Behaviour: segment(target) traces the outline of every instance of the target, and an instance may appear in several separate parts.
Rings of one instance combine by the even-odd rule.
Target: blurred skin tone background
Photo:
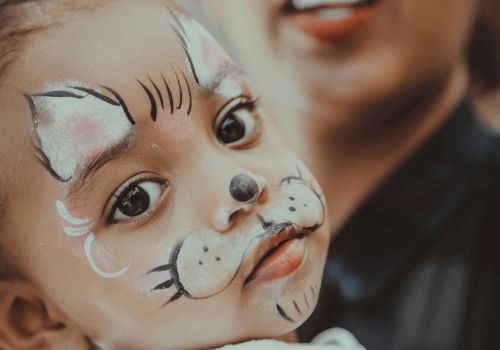
[[[243,68],[261,96],[260,101],[294,148],[306,161],[320,181],[328,200],[333,234],[337,234],[332,243],[323,288],[326,302],[318,307],[314,330],[339,325],[351,330],[368,349],[462,349],[497,348],[493,343],[500,320],[493,314],[500,306],[493,296],[500,292],[500,271],[495,252],[489,248],[499,223],[495,213],[500,205],[498,138],[491,130],[500,128],[500,1],[493,0],[178,0],[212,31]]]
[[[368,14],[368,19],[354,35],[334,34],[332,39],[317,33],[313,40],[283,8],[287,2],[283,0],[177,0],[212,30],[243,67],[261,95],[261,101],[303,158],[309,161],[329,196],[333,229],[338,228],[361,200],[385,174],[418,144],[447,117],[447,113],[469,89],[473,92],[485,118],[497,126],[500,112],[500,100],[494,88],[484,86],[467,67],[469,39],[473,36],[475,22],[479,16],[491,26],[497,41],[490,43],[500,58],[500,2],[493,0],[445,0],[441,1],[383,0],[374,14]]]

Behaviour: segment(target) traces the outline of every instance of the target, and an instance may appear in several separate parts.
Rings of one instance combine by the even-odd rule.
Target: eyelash
[[[223,111],[224,113],[222,116],[226,116],[240,109],[247,109],[252,112],[255,112],[259,107],[259,102],[260,98],[258,97],[254,98],[243,95],[240,95],[230,100],[223,105],[216,114],[216,118],[214,122],[214,127],[218,127],[217,122],[220,118]],[[228,111],[224,112],[224,110],[230,106],[236,101],[240,100],[240,102],[230,108]]]
[[[106,224],[109,225],[124,223],[139,224],[144,224],[152,220],[162,212],[167,203],[165,197],[170,187],[170,183],[165,179],[160,178],[158,175],[148,174],[140,174],[134,176],[121,185],[120,187],[113,192],[111,198],[115,198],[105,207],[110,207],[108,216],[107,214]],[[118,220],[114,218],[121,200],[123,200],[126,194],[139,185],[148,182],[154,182],[160,185],[161,189],[161,193],[156,203],[155,203],[143,213],[132,219],[128,220]]]
[[[243,95],[241,95],[230,100],[223,105],[216,114],[212,127],[215,135],[222,124],[226,117],[237,111],[242,110],[247,110],[255,116],[254,120],[256,123],[256,130],[254,133],[257,139],[242,146],[240,145],[231,145],[231,147],[237,149],[247,147],[254,144],[256,140],[258,140],[262,132],[263,128],[263,121],[257,113],[259,106],[259,97],[254,98]],[[239,100],[239,102],[233,106],[230,106],[233,104]],[[224,110],[229,109],[226,111]]]
[[[113,193],[105,208],[108,213],[106,223],[108,225],[123,223],[138,224],[136,225],[144,224],[152,220],[162,212],[167,203],[165,197],[170,185],[168,181],[159,177],[158,175],[148,173],[146,174],[139,174],[134,176],[121,185]],[[134,217],[129,220],[116,219],[115,216],[118,210],[118,206],[127,194],[136,187],[148,182],[154,182],[161,186],[161,192],[157,201],[147,209],[136,217]],[[220,109],[215,118],[213,127],[216,131],[224,119],[239,110],[246,110],[254,114],[258,108],[258,98],[253,99],[246,96],[239,96],[230,100]],[[257,124],[256,136],[260,135],[262,127],[262,120],[255,116],[255,121]],[[231,146],[234,148],[238,148],[238,146]],[[236,101],[239,102],[232,106]]]

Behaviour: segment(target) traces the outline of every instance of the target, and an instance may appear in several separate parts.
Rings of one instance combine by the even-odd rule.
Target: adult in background
[[[326,328],[338,326],[348,329],[369,349],[465,349],[500,348],[499,324],[500,290],[497,245],[493,243],[500,223],[500,143],[498,137],[480,122],[471,103],[472,96],[484,95],[498,86],[500,79],[500,49],[498,13],[499,1],[454,0],[205,0],[199,2],[262,94],[262,102],[318,176],[328,196],[335,239],[332,244],[320,303],[314,316],[302,330],[301,336],[306,340]]]

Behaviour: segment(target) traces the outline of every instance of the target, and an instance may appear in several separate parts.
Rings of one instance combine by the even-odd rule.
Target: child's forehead
[[[18,97],[24,96],[23,105],[28,106],[32,116],[33,140],[38,155],[51,174],[60,181],[68,182],[79,177],[77,171],[82,164],[92,164],[95,159],[106,157],[108,151],[122,151],[123,147],[139,129],[170,131],[178,135],[184,124],[171,121],[188,120],[193,111],[204,111],[210,101],[229,100],[241,95],[245,86],[244,76],[203,27],[187,15],[156,0],[141,2],[125,0],[112,2],[92,12],[76,16],[33,37],[16,69],[20,78],[17,91],[21,91]],[[221,98],[210,100],[205,98],[216,94]],[[173,118],[160,118],[168,114]]]
[[[56,24],[32,37],[20,60],[22,72],[36,70],[37,74],[31,75],[36,81],[30,81],[30,88],[35,89],[45,82],[76,80],[91,84],[121,85],[132,78],[142,78],[148,75],[158,74],[162,70],[169,70],[172,65],[184,66],[187,59],[187,53],[179,37],[176,33],[178,16],[186,21],[191,21],[190,17],[165,2],[152,0],[144,1],[121,0],[109,2],[89,12],[79,12],[65,20],[63,24]],[[198,28],[192,26],[191,33],[196,32]],[[193,76],[189,73],[188,78],[192,80]]]

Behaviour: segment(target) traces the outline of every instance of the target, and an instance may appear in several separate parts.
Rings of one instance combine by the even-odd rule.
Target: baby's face
[[[102,348],[128,349],[173,349],[206,347],[256,337],[278,336],[296,328],[309,316],[316,302],[328,243],[323,197],[312,175],[289,150],[255,104],[255,99],[242,73],[198,24],[160,1],[115,1],[93,12],[81,14],[34,37],[1,89],[2,102],[9,129],[2,147],[15,155],[6,160],[14,177],[9,187],[12,206],[7,233],[21,270],[75,326]]]

